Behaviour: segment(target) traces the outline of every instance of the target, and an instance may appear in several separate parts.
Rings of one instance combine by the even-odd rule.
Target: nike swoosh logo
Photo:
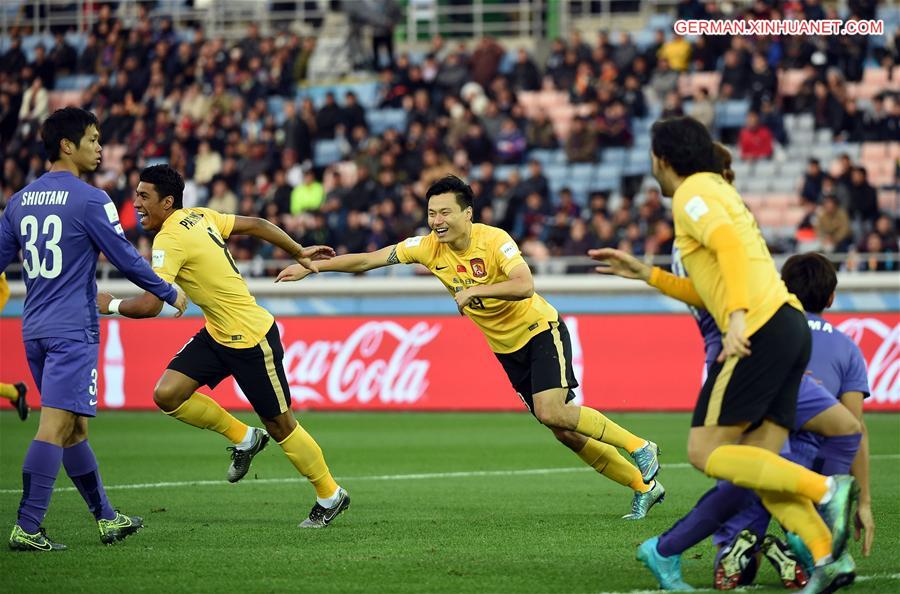
[[[447,268],[449,266],[440,266],[436,267],[436,270],[442,270]]]
[[[96,405],[98,401],[96,400],[90,400],[89,403],[90,406],[92,406]]]

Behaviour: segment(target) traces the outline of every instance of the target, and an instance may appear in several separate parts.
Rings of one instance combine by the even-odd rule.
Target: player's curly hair
[[[679,176],[684,177],[701,172],[720,172],[710,133],[704,125],[692,117],[685,116],[659,120],[651,127],[651,148],[655,156],[666,161]]]
[[[462,210],[473,206],[474,198],[474,194],[470,186],[460,178],[452,174],[443,177],[431,184],[426,193],[426,203],[431,197],[447,193],[453,193],[455,196],[459,205]]]
[[[723,178],[730,184],[734,185],[735,173],[732,168],[732,153],[721,142],[714,142],[713,145],[714,152],[718,163],[718,170]]]
[[[837,277],[835,267],[831,261],[823,255],[814,252],[796,254],[788,258],[782,268],[781,276],[788,290],[799,298],[805,311],[818,314],[825,310],[837,285]]]
[[[99,123],[97,118],[92,112],[76,107],[66,107],[56,111],[47,118],[41,126],[40,133],[48,160],[54,162],[60,160],[60,142],[64,139],[69,140],[78,147],[88,128],[92,125],[99,129]]]
[[[160,199],[164,198],[171,195],[174,199],[173,208],[180,209],[183,205],[183,192],[185,184],[183,178],[179,172],[167,164],[160,164],[145,168],[140,174],[140,181],[153,184]]]

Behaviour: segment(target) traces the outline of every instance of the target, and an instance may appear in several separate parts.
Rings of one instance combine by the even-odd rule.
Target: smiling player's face
[[[141,226],[144,230],[151,231],[158,231],[167,217],[167,215],[172,206],[173,199],[170,197],[161,198],[156,189],[155,185],[147,182],[142,181],[138,183],[133,204],[138,212]]]
[[[428,204],[428,225],[436,233],[439,243],[451,243],[465,236],[469,229],[468,224],[472,218],[472,209],[468,207],[462,210],[458,201],[453,193],[446,193],[430,197]]]

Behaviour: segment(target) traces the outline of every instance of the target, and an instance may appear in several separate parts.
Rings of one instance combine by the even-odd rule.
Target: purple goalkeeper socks
[[[823,438],[818,454],[822,464],[820,473],[827,476],[838,474],[848,474],[861,442],[862,433]]]
[[[55,482],[63,457],[63,448],[53,444],[41,441],[33,440],[30,445],[25,457],[22,468],[23,492],[18,512],[17,524],[27,533],[32,534],[37,533],[48,509]]]
[[[725,521],[747,504],[753,495],[752,491],[738,487],[725,481],[720,481],[717,485],[704,494],[691,511],[658,538],[657,550],[660,555],[667,556],[678,555],[713,534],[720,526]]]
[[[64,449],[62,460],[68,475],[77,488],[96,519],[113,519],[116,515],[107,498],[98,469],[98,465],[94,454],[87,440]]]

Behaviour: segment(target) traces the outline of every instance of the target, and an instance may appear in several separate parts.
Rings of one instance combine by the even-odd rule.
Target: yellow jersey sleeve
[[[492,249],[503,273],[507,276],[516,267],[521,264],[527,264],[524,259],[516,243],[506,231],[497,229],[492,238]]]
[[[162,278],[168,282],[173,283],[186,260],[186,255],[184,251],[173,234],[162,232],[156,236],[153,243],[151,265],[153,270]]]
[[[227,239],[230,235],[234,227],[236,216],[232,214],[224,214],[209,208],[195,208],[191,210],[200,211],[219,231],[223,239]]]
[[[708,247],[710,237],[717,228],[724,224],[732,224],[731,218],[723,207],[717,200],[704,197],[700,195],[685,196],[676,194],[672,206],[674,222],[688,235],[703,245]]]
[[[399,261],[406,264],[417,263],[423,264],[429,266],[434,257],[434,239],[431,234],[424,236],[416,236],[408,238],[400,242],[396,246],[396,255]]]

